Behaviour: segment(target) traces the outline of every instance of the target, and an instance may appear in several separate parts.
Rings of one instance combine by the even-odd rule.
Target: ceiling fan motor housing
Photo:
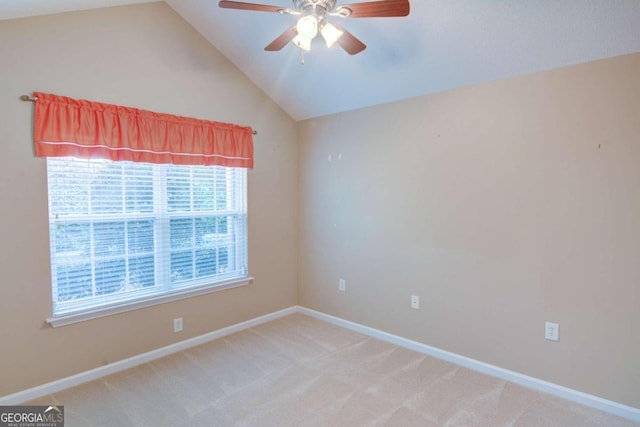
[[[320,20],[324,18],[327,13],[334,9],[336,4],[336,0],[293,0],[295,8],[301,11],[305,14],[310,14],[316,16]]]

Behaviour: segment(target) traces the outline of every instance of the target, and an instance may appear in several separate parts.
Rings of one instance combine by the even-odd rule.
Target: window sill
[[[244,286],[249,284],[255,279],[252,277],[245,277],[247,278],[235,279],[213,285],[192,289],[180,290],[170,293],[146,298],[101,308],[93,309],[86,311],[58,316],[46,319],[46,322],[55,328],[76,323],[99,318],[165,303],[233,288]]]

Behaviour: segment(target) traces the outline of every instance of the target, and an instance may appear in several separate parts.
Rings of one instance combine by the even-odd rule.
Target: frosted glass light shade
[[[320,31],[322,36],[326,43],[328,48],[331,48],[340,38],[344,33],[344,32],[340,30],[330,23],[326,22],[322,27]]]
[[[309,40],[311,40],[317,35],[318,31],[318,21],[316,17],[312,15],[306,15],[299,19],[297,23],[296,28],[298,35]]]
[[[305,51],[310,51],[311,47],[311,39],[309,39],[298,34],[292,41],[293,45],[294,44],[301,49]]]

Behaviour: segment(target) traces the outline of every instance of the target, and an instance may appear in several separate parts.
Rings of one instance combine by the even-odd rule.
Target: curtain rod
[[[38,98],[32,95],[23,95],[19,98],[23,101],[36,102],[38,101]],[[253,130],[253,135],[257,135],[259,133],[255,130]]]

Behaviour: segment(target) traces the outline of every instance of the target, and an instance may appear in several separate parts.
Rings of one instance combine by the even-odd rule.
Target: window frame
[[[140,213],[123,212],[114,214],[91,213],[65,216],[64,218],[53,218],[54,212],[49,212],[51,267],[52,316],[45,320],[52,326],[56,327],[124,312],[246,285],[250,284],[254,279],[248,275],[248,214],[247,205],[248,175],[245,168],[231,168],[243,173],[242,182],[232,180],[234,185],[243,185],[241,191],[234,190],[231,197],[235,197],[234,204],[240,204],[242,210],[220,211],[213,210],[209,211],[171,212],[168,201],[167,165],[150,164],[153,168],[153,211]],[[95,283],[92,279],[92,297],[70,303],[61,303],[58,299],[58,287],[56,282],[55,239],[51,228],[61,223],[73,224],[88,223],[91,227],[109,220],[125,223],[125,233],[123,239],[125,246],[128,239],[126,232],[129,221],[151,220],[155,223],[153,231],[154,286],[138,289],[129,293],[116,292],[106,296],[96,296]],[[187,285],[171,282],[171,262],[170,221],[176,218],[191,218],[195,224],[196,218],[227,216],[232,212],[237,215],[237,211],[244,215],[244,267],[242,276],[235,274],[210,276],[190,279]],[[95,259],[93,253],[95,249],[94,233],[90,233],[90,244],[92,256],[92,276],[95,275]],[[58,304],[72,306],[70,310],[60,311]],[[128,265],[130,255],[125,250],[124,256]],[[48,201],[51,208],[51,193],[48,186]],[[47,160],[47,179],[50,179],[49,163]],[[165,281],[159,278],[163,272]],[[159,267],[168,263],[168,268]],[[61,160],[58,158],[47,158],[53,160]],[[197,259],[193,258],[194,267]],[[194,240],[193,245],[195,251],[196,244]],[[191,174],[191,184],[194,178]],[[77,159],[83,161],[88,159]]]

